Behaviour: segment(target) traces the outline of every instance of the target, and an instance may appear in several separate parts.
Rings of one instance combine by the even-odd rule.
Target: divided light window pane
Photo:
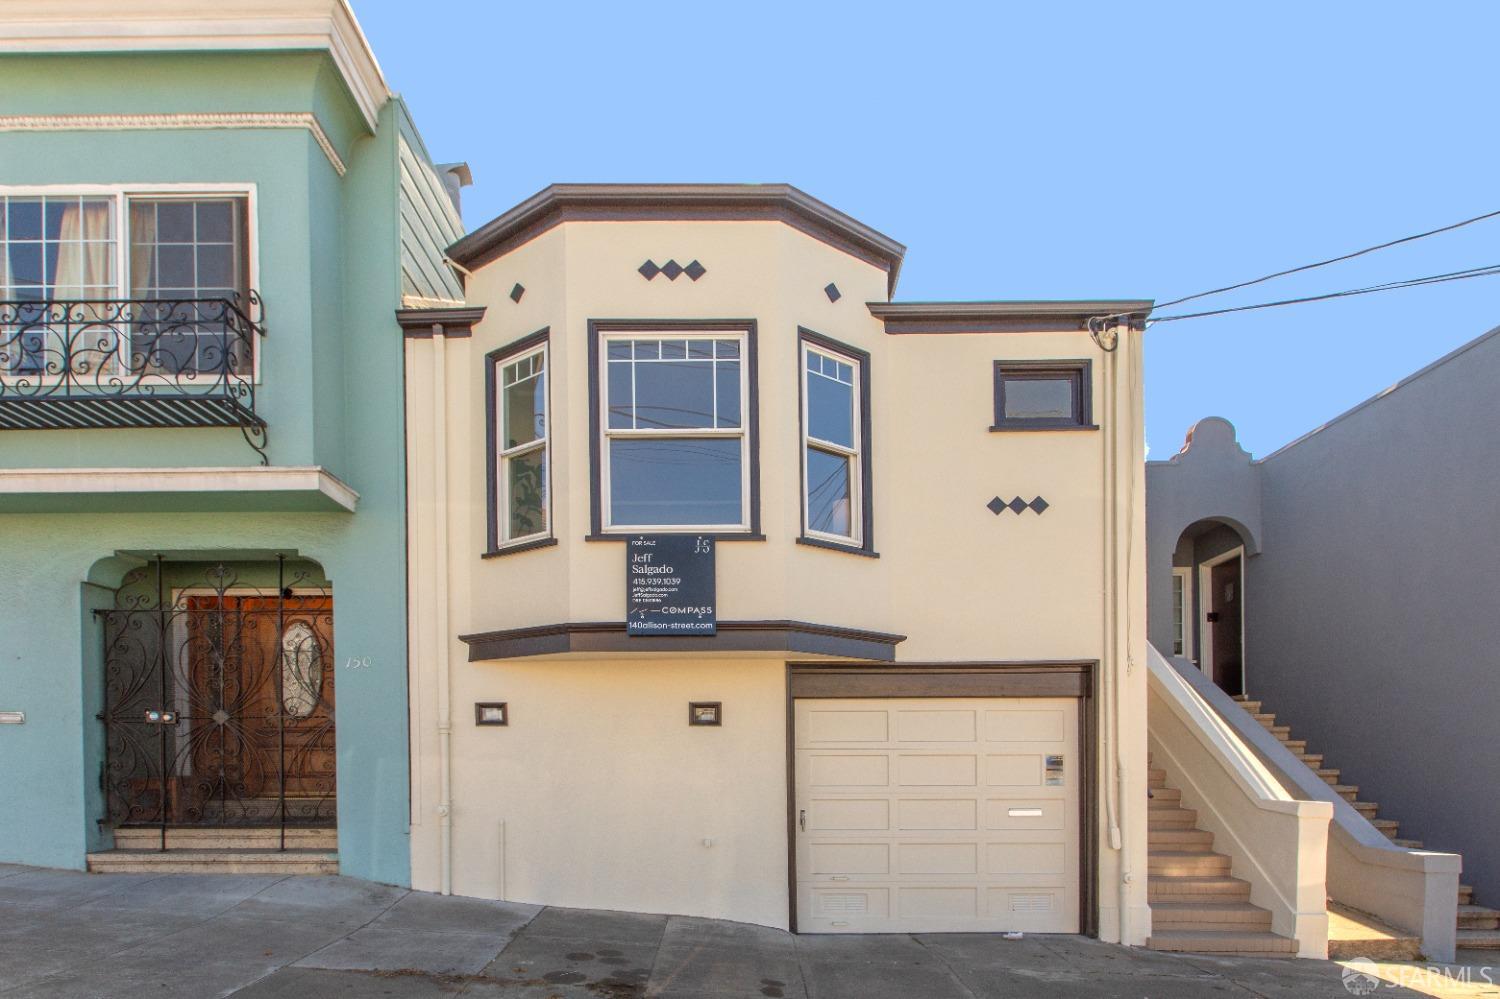
[[[742,418],[738,343],[705,339],[640,338],[632,340],[608,340],[606,352],[606,386],[609,429],[663,430],[738,429]]]
[[[537,353],[503,367],[504,415],[503,449],[507,450],[538,439],[545,435],[545,375],[543,354]]]
[[[850,448],[854,447],[854,393],[852,365],[814,351],[807,350],[808,432],[811,437]]]
[[[507,542],[546,534],[548,530],[548,469],[546,375],[546,349],[537,350],[500,365],[499,433],[501,510],[499,514],[501,540]]]

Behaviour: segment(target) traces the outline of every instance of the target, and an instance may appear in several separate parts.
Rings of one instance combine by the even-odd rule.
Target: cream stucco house
[[[1020,930],[1088,933],[1136,944],[1148,938],[1146,680],[1144,596],[1140,331],[1149,301],[892,303],[903,246],[787,185],[553,186],[465,237],[448,254],[467,275],[467,302],[405,312],[409,486],[413,883],[417,888],[549,904],[721,917],[807,932]],[[627,567],[645,563],[669,574],[655,607],[627,609]]]

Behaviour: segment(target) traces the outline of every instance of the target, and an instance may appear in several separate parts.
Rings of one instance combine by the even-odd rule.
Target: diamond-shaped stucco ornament
[[[1008,505],[1011,510],[1018,515],[1024,511],[1027,507],[1027,503],[1019,497],[1014,497]]]
[[[653,279],[662,270],[653,261],[649,259],[637,269],[648,281]]]
[[[1038,496],[1032,500],[1029,506],[1035,513],[1039,515],[1047,509],[1049,505],[1042,497]]]
[[[996,496],[986,504],[987,509],[997,516],[1006,508],[1006,504],[1000,497]]]

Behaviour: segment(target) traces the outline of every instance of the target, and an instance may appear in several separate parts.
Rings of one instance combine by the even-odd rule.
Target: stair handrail
[[[1165,657],[1152,646],[1148,657],[1154,669],[1165,668],[1195,693],[1197,700],[1211,709],[1220,723],[1257,757],[1261,769],[1270,771],[1276,781],[1299,800],[1328,802],[1333,812],[1329,830],[1328,894],[1336,900],[1378,916],[1389,924],[1420,936],[1425,954],[1434,961],[1451,961],[1456,942],[1458,876],[1461,869],[1460,855],[1399,846],[1386,836],[1245,709],[1190,661],[1182,657]]]

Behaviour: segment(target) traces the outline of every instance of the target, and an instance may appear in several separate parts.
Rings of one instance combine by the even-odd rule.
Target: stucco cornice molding
[[[477,268],[562,223],[573,221],[780,221],[888,273],[888,288],[894,288],[906,248],[900,243],[788,184],[557,184],[548,187],[456,242],[447,252],[451,259],[468,268]]]
[[[310,133],[338,175],[344,176],[347,168],[316,116],[310,112],[216,112],[206,113],[35,115],[0,115],[0,132],[245,129],[305,129]]]
[[[346,0],[225,0],[211,5],[192,0],[9,0],[0,9],[0,53],[319,50],[328,52],[372,133],[376,129],[379,111],[391,94],[373,53]]]
[[[318,493],[349,513],[355,511],[360,494],[321,466],[216,466],[210,467],[135,468],[20,468],[0,469],[0,497],[27,495],[214,493]]]
[[[866,304],[872,315],[883,322],[887,334],[928,334],[1087,330],[1089,318],[1104,316],[1128,316],[1133,320],[1144,320],[1155,304],[1150,300],[1019,300],[1013,301],[939,302],[871,302]]]

